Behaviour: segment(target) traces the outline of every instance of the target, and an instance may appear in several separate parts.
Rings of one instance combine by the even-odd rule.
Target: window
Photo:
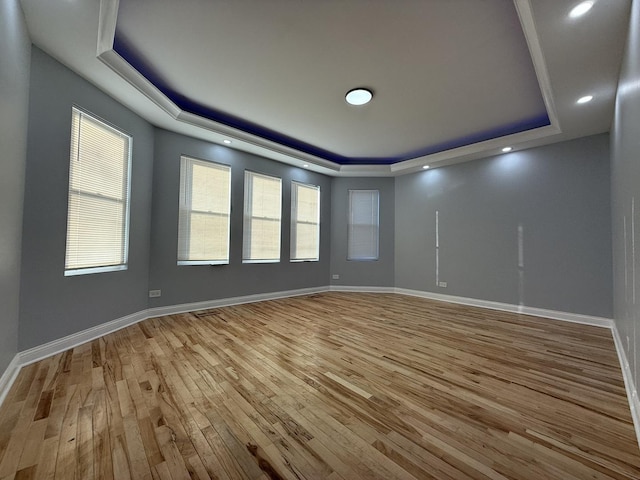
[[[291,205],[291,261],[319,261],[319,221],[320,187],[292,182]]]
[[[130,136],[78,109],[73,107],[72,116],[69,192],[65,268],[65,276],[106,271],[127,269],[129,205],[129,180],[132,140]]]
[[[229,264],[230,194],[231,168],[227,166],[182,156],[181,161],[178,242],[178,265],[217,264]]]
[[[278,262],[280,258],[281,216],[281,179],[252,172],[245,170],[244,218],[243,261],[247,263],[256,262]]]
[[[377,260],[379,253],[379,192],[376,190],[349,190],[348,235],[348,260]]]

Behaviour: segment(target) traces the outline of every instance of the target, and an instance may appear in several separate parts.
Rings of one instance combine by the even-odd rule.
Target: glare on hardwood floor
[[[132,326],[24,368],[0,410],[0,479],[282,479],[543,479],[640,479],[640,457],[611,332],[606,329],[389,294],[327,293],[155,318]]]

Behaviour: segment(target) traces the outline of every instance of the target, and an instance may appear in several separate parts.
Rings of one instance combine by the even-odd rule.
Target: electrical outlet
[[[447,282],[439,282],[438,286],[444,288],[448,287],[447,286]]]
[[[332,277],[333,280],[337,280],[340,279],[340,275],[338,274],[333,274]]]
[[[156,298],[161,296],[161,290],[159,289],[155,290],[149,290],[149,297],[152,298]]]

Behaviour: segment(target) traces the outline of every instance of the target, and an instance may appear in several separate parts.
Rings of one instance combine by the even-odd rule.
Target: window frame
[[[133,142],[133,136],[122,129],[94,114],[74,104],[72,108],[69,158],[67,212],[67,220],[65,236],[65,249],[64,276],[66,277],[108,272],[123,271],[128,269],[129,238],[130,228],[131,182]],[[122,254],[122,261],[116,264],[108,265],[97,265],[82,267],[70,267],[68,263],[71,203],[74,194],[80,197],[84,195],[91,198],[100,200],[115,201],[122,204],[123,213],[121,250]],[[82,121],[84,115],[92,121],[105,129],[126,139],[126,165],[122,165],[126,176],[122,186],[123,199],[111,198],[98,193],[86,191],[79,188],[73,188],[71,174],[71,164],[74,160],[78,160],[78,153],[80,149],[80,135],[77,139],[78,144],[76,153],[72,151],[74,134],[74,115],[79,115],[78,122]],[[77,128],[80,130],[80,122]]]
[[[272,175],[257,172],[246,169],[244,176],[244,195],[243,218],[243,239],[242,264],[270,263],[280,263],[282,256],[282,234],[283,200],[282,178]],[[247,240],[247,231],[252,232],[249,234],[253,235],[253,230],[251,227],[252,221],[255,217],[264,220],[273,220],[269,217],[257,217],[253,215],[250,209],[252,205],[253,195],[253,179],[250,186],[247,178],[252,178],[255,176],[278,180],[279,188],[279,216],[277,220],[278,224],[278,257],[262,259],[247,258],[247,248],[251,245]]]
[[[231,240],[230,236],[231,226],[231,202],[232,170],[231,166],[217,162],[201,159],[188,155],[180,155],[180,181],[179,202],[178,225],[178,238],[177,261],[177,266],[202,265],[228,265],[230,262],[230,248]],[[181,253],[190,249],[182,244],[191,240],[190,236],[187,238],[181,238],[181,232],[189,233],[190,229],[189,224],[182,229],[182,221],[185,220],[190,223],[193,212],[220,217],[225,215],[224,213],[196,210],[192,208],[183,208],[187,205],[192,205],[193,191],[193,167],[196,164],[209,168],[221,168],[228,171],[228,188],[229,194],[227,198],[228,213],[226,214],[227,220],[227,241],[226,258],[222,260],[215,259],[193,260],[180,259]],[[187,165],[189,175],[183,182],[183,165]],[[189,185],[187,191],[183,191],[183,185]],[[183,216],[184,209],[188,211],[187,216]]]
[[[319,185],[309,184],[292,180],[291,183],[291,217],[290,240],[290,262],[294,263],[307,262],[318,262],[320,258],[320,226],[321,194],[321,189]],[[294,189],[299,187],[311,189],[315,190],[317,194],[317,216],[315,222],[301,221],[297,221],[297,211],[293,209],[297,207],[297,192],[296,195],[296,200],[294,204]],[[315,257],[305,258],[294,258],[294,252],[297,235],[297,228],[298,224],[312,225],[316,225],[316,241],[317,249]]]
[[[377,189],[349,189],[348,198],[347,227],[347,261],[378,261],[380,257],[380,191]],[[352,220],[354,216],[353,202],[354,192],[363,193],[370,193],[375,194],[376,205],[375,210],[375,223],[359,224],[355,224]],[[353,228],[354,225],[358,225],[371,226],[375,228],[375,254],[367,256],[354,256],[351,251],[356,247],[352,244]]]

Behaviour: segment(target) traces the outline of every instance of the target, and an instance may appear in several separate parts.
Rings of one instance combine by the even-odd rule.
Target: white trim
[[[320,293],[328,291],[328,287],[312,287],[307,288],[285,291],[257,294],[242,296],[184,304],[152,308],[147,310],[148,318],[196,311],[257,302]]]
[[[119,6],[119,0],[101,0],[98,22],[97,55],[99,55],[112,49],[114,40]]]
[[[624,350],[622,341],[616,326],[614,325],[611,330],[618,355],[624,381],[626,393],[635,430],[638,444],[640,447],[640,402],[628,359]]]
[[[531,0],[515,0],[514,2],[529,50],[534,68],[551,126],[555,128],[557,133],[561,133],[561,130],[557,113],[554,102],[550,76],[547,69],[545,56],[540,43],[540,38],[536,26],[532,7]]]
[[[0,406],[2,405],[7,395],[16,379],[21,368],[19,361],[19,354],[16,354],[11,361],[0,378]]]
[[[65,351],[100,337],[114,332],[149,318],[147,314],[147,309],[139,312],[119,318],[61,338],[32,348],[21,352],[18,354],[20,366],[25,366]]]
[[[394,287],[374,286],[358,286],[336,285],[331,285],[328,289],[328,291],[343,292],[375,293],[396,293]]]
[[[523,306],[479,299],[455,296],[431,292],[412,290],[400,288],[395,288],[394,293],[459,304],[528,315],[595,326],[607,328],[613,328],[614,324],[613,320],[609,318],[599,317],[560,311],[550,310],[534,307]]]

